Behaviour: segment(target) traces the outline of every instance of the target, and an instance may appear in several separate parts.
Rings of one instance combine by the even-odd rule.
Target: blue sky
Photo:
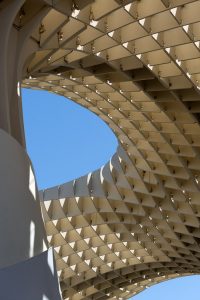
[[[200,298],[199,288],[200,286],[200,277],[199,275],[197,276],[191,276],[183,277],[163,282],[164,283],[157,284],[149,288],[132,298],[134,300],[188,300],[199,300]]]
[[[27,89],[23,89],[22,94],[24,119],[26,139],[28,153],[33,163],[39,188],[41,189],[60,184],[78,177],[98,168],[105,164],[116,150],[117,145],[117,141],[114,135],[107,125],[95,115],[82,107],[63,97],[43,91],[36,91]],[[189,276],[182,278],[175,279],[154,286],[135,296],[133,300],[176,300],[179,298],[182,300],[199,300],[200,276]]]
[[[117,140],[109,127],[98,117],[86,109],[63,97],[43,91],[39,91],[27,89],[23,89],[22,94],[25,130],[27,149],[33,163],[39,188],[40,189],[60,184],[89,173],[89,172],[98,168],[105,164],[115,152],[117,147]]]

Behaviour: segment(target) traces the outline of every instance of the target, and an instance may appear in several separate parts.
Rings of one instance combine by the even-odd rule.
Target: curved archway
[[[167,278],[162,274],[169,271],[169,263],[176,267],[174,275],[199,274],[199,237],[200,209],[198,201],[200,188],[199,159],[199,107],[196,102],[199,98],[199,85],[197,64],[199,43],[194,39],[197,30],[191,24],[200,20],[196,13],[200,5],[199,1],[182,0],[177,3],[162,0],[149,5],[149,1],[108,1],[103,6],[101,1],[80,1],[83,6],[72,3],[68,8],[59,2],[49,8],[41,22],[33,16],[33,11],[40,12],[42,1],[32,9],[32,1],[28,1],[26,9],[19,10],[18,22],[19,28],[26,29],[32,19],[38,25],[30,37],[30,47],[35,54],[23,69],[23,85],[43,89],[63,95],[93,111],[109,124],[118,137],[122,147],[105,166],[95,172],[68,183],[41,192],[41,204],[44,210],[44,218],[50,245],[55,247],[55,254],[58,272],[63,290],[64,299],[81,299],[93,300],[126,299],[149,285],[143,280],[137,285],[124,290],[124,268],[136,265],[151,271],[152,261],[160,270],[155,270],[158,281]],[[82,282],[79,290],[73,290],[73,283]],[[106,283],[101,283],[102,274],[105,274]],[[117,277],[116,281],[109,277],[110,274]],[[90,280],[89,287],[86,280]]]

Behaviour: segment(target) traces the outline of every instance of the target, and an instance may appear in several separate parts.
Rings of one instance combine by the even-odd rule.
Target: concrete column
[[[6,1],[0,11],[0,26],[1,30],[0,39],[0,79],[0,187],[1,194],[0,205],[0,239],[1,243],[0,252],[0,299],[9,300],[13,299],[28,300],[60,300],[60,295],[57,276],[52,249],[48,249],[45,230],[41,212],[40,203],[38,199],[38,192],[33,169],[31,162],[26,152],[25,147],[21,101],[20,83],[25,62],[28,57],[35,49],[32,47],[28,47],[30,33],[47,11],[45,6],[37,15],[29,19],[21,29],[13,25],[18,12],[25,1],[23,0],[16,1]]]
[[[31,163],[25,151],[19,143],[13,138],[2,130],[0,130],[0,147],[1,151],[0,160],[0,189],[1,193],[0,208],[0,238],[1,242],[0,253],[0,298],[4,299],[18,299],[22,300],[33,299],[37,300],[50,299],[60,299],[57,279],[57,275],[54,263],[52,250],[47,250],[47,246],[46,235],[42,218],[35,177]],[[10,287],[11,278],[15,283],[14,287]],[[14,298],[15,291],[17,294]],[[35,275],[35,280],[32,279]],[[38,277],[40,279],[38,284]]]
[[[11,133],[11,127],[9,98],[9,94],[12,89],[13,85],[16,85],[16,82],[13,82],[12,78],[13,66],[13,59],[16,53],[16,46],[13,40],[12,55],[11,55],[11,48],[9,51],[9,47],[11,32],[13,29],[13,22],[19,9],[24,2],[23,0],[17,1],[10,1],[0,12],[0,26],[1,30],[0,39],[0,66],[1,64],[0,73],[0,79],[1,77],[0,84],[0,128],[4,129],[6,132]]]
[[[8,1],[4,8],[0,12],[0,26],[1,30],[0,39],[0,66],[1,64],[0,73],[0,128],[1,128],[10,134],[25,147],[25,139],[24,134],[22,110],[20,90],[20,85],[22,78],[22,73],[24,73],[24,66],[28,57],[32,55],[38,48],[38,43],[31,44],[30,36],[33,30],[49,10],[50,8],[47,6],[42,7],[34,17],[25,16],[29,19],[21,28],[16,25],[16,15],[18,20],[20,17],[19,11],[26,0],[18,0],[16,1]]]

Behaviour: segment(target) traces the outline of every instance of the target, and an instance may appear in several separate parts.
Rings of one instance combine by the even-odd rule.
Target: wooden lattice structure
[[[32,24],[28,34],[28,48],[30,53],[23,66],[23,87],[41,89],[64,96],[89,109],[106,122],[117,136],[119,145],[116,153],[106,165],[96,171],[71,182],[40,192],[41,203],[49,244],[54,247],[57,268],[64,300],[127,299],[155,283],[180,276],[200,273],[200,158],[199,154],[200,138],[200,1],[188,0],[142,0],[132,1],[124,0],[37,1],[26,1],[19,11],[13,24],[20,31]]]

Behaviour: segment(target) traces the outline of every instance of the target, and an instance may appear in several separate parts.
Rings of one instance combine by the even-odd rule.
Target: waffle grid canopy
[[[23,87],[46,90],[64,96],[89,109],[105,121],[117,136],[119,143],[117,151],[107,164],[100,169],[71,182],[39,192],[41,204],[49,245],[53,246],[63,299],[70,300],[82,300],[127,299],[154,284],[176,277],[200,273],[200,182],[200,158],[199,154],[200,138],[200,1],[188,0],[140,0],[135,1],[119,0],[33,1],[28,0],[20,9],[13,24],[18,30],[27,30],[29,50],[23,68]]]

